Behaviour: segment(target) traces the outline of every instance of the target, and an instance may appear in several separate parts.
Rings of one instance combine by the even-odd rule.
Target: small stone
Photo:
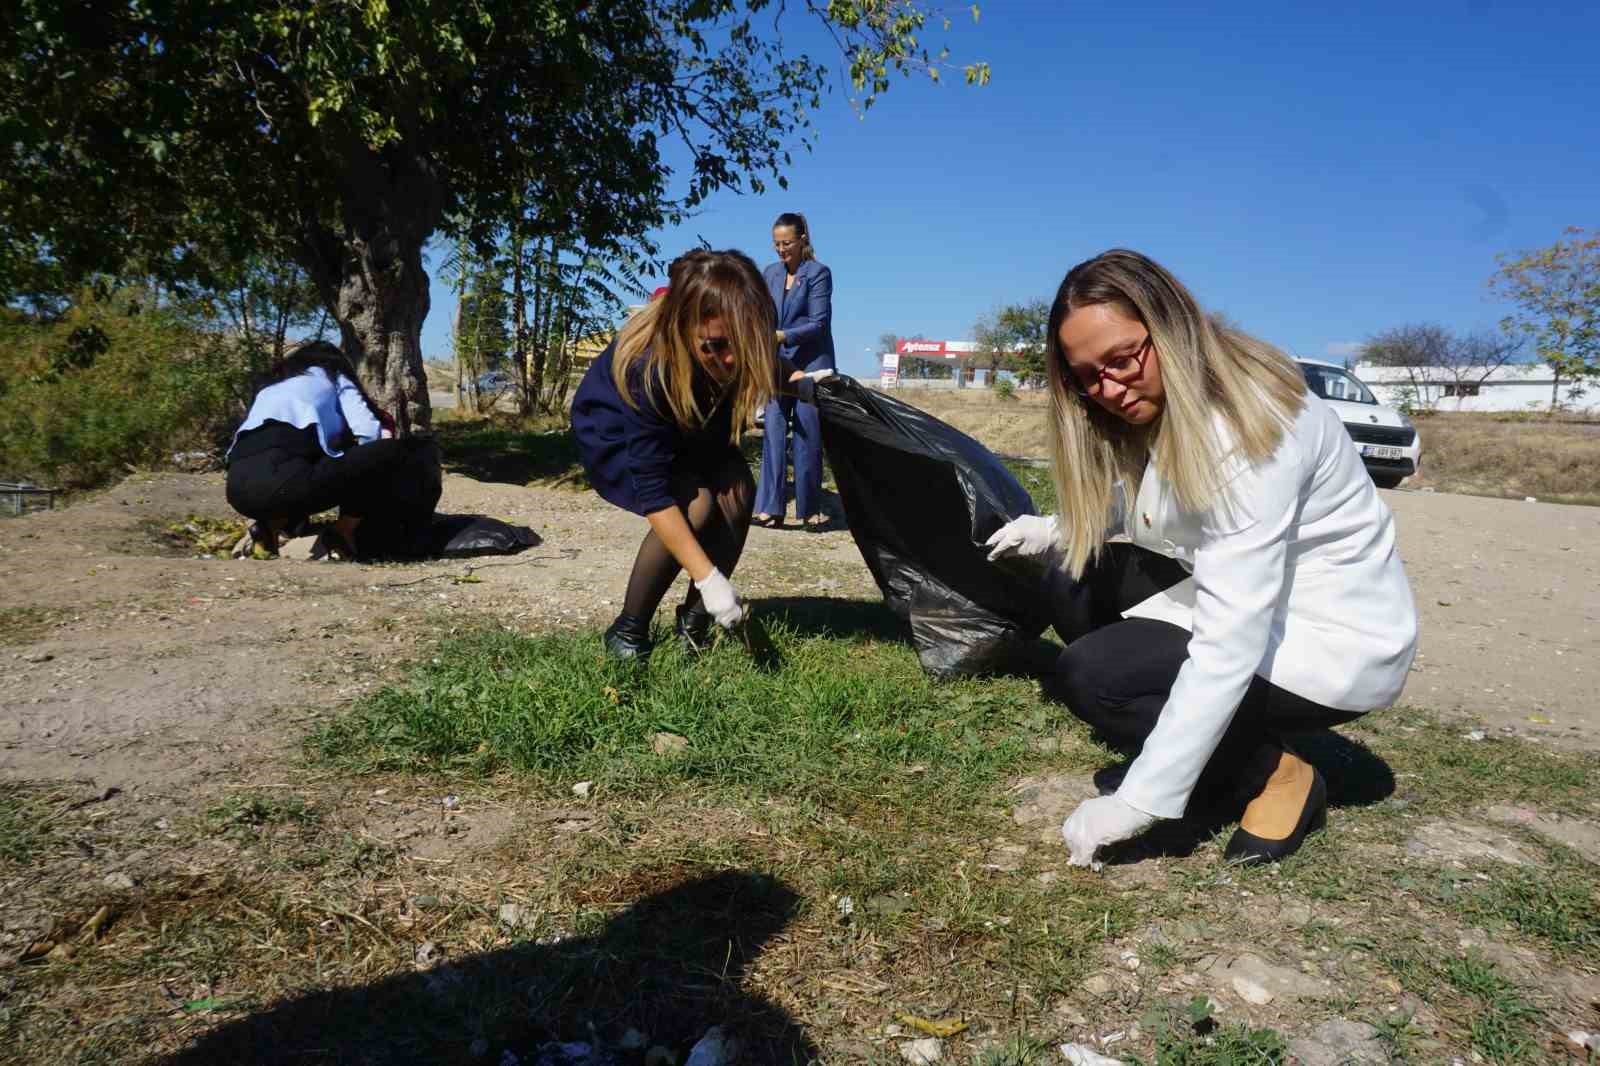
[[[852,896],[846,895],[839,897],[836,905],[841,917],[848,918],[854,913],[854,902]]]
[[[1303,1066],[1365,1066],[1369,1064],[1387,1064],[1390,1059],[1379,1033],[1374,1026],[1341,1018],[1332,1018],[1318,1026],[1308,1034],[1290,1041],[1290,1051]]]
[[[1061,1044],[1059,1049],[1069,1066],[1124,1066],[1124,1061],[1104,1055],[1087,1044],[1078,1043]]]
[[[1252,979],[1237,975],[1232,978],[1231,983],[1233,989],[1240,998],[1253,1005],[1260,1006],[1268,1004],[1275,998],[1274,994]]]
[[[593,781],[582,781],[573,785],[571,790],[574,795],[579,798],[588,798],[592,792],[593,786]]]
[[[498,913],[500,923],[514,928],[518,928],[531,924],[525,908],[518,904],[512,903],[501,904]]]
[[[901,1057],[914,1066],[924,1066],[939,1062],[942,1057],[942,1044],[937,1038],[928,1037],[899,1043],[898,1048]]]
[[[1093,974],[1083,980],[1082,985],[1084,990],[1098,997],[1105,997],[1113,993],[1115,989],[1115,985],[1109,977],[1103,974]]]
[[[1283,923],[1290,928],[1302,928],[1311,921],[1312,915],[1311,909],[1308,904],[1296,902],[1285,905],[1280,913]]]
[[[425,968],[433,965],[442,958],[442,953],[436,944],[431,941],[425,941],[417,946],[414,952],[414,961],[417,966]]]
[[[416,909],[423,910],[433,909],[439,907],[441,902],[439,898],[434,895],[423,894],[411,897],[410,902],[411,906]]]
[[[170,821],[166,818],[159,818],[154,824],[154,828],[160,831],[165,831],[170,829]]]
[[[1481,729],[1474,729],[1462,735],[1463,739],[1471,741],[1481,741],[1486,739],[1487,734],[1485,730]]]
[[[35,664],[48,662],[54,659],[53,653],[33,653],[23,656],[26,662]]]
[[[134,879],[125,872],[114,872],[105,876],[103,882],[106,887],[116,890],[130,890],[135,887]]]
[[[721,1026],[712,1026],[691,1049],[685,1061],[685,1066],[728,1066],[738,1059],[738,1042],[727,1036]]]
[[[1580,1050],[1591,1051],[1600,1051],[1600,1033],[1592,1033],[1581,1030],[1571,1030],[1566,1033],[1567,1040]]]
[[[460,801],[459,796],[453,794],[442,797],[442,805],[445,810],[457,810],[460,805]]]
[[[652,751],[659,756],[665,756],[678,755],[687,752],[689,745],[688,739],[680,735],[668,732],[658,732],[652,735],[651,741]]]
[[[1524,502],[1538,502],[1536,497],[1532,496],[1524,496]]]

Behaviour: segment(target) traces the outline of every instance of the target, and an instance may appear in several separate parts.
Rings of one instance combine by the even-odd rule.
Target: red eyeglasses
[[[1097,371],[1092,379],[1086,381],[1083,376],[1062,358],[1066,378],[1071,388],[1080,396],[1089,397],[1101,388],[1101,383],[1107,379],[1125,386],[1134,382],[1142,373],[1145,360],[1152,346],[1153,337],[1149,333],[1133,354],[1121,356],[1109,360]]]

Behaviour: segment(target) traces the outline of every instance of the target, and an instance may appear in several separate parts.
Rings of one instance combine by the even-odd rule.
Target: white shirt
[[[341,374],[332,383],[322,368],[313,367],[300,374],[262,389],[255,397],[245,419],[234,436],[235,443],[240,434],[259,427],[269,419],[299,428],[315,425],[322,450],[331,457],[338,458],[343,454],[332,443],[348,428],[360,444],[380,439],[381,425],[368,407],[357,387],[349,378]]]
[[[1394,522],[1336,414],[1320,399],[1307,393],[1304,407],[1271,457],[1252,467],[1239,456],[1224,463],[1225,488],[1208,512],[1183,512],[1166,480],[1150,464],[1124,520],[1127,535],[1138,545],[1180,561],[1193,577],[1123,613],[1128,617],[1156,617],[1190,629],[1189,658],[1181,668],[1155,728],[1130,767],[1117,795],[1141,811],[1164,818],[1181,817],[1197,779],[1230,723],[1253,677],[1258,674],[1286,691],[1331,708],[1363,712],[1389,706],[1399,697],[1416,649],[1418,616],[1396,544]]]

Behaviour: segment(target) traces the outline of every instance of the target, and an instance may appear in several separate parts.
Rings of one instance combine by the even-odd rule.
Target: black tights
[[[744,548],[751,519],[755,485],[747,463],[739,452],[731,449],[726,452],[684,457],[673,467],[671,485],[673,496],[704,551],[724,576],[731,576]],[[653,530],[641,542],[625,594],[624,614],[649,621],[682,568]],[[692,606],[699,604],[700,592],[692,584],[684,604]]]

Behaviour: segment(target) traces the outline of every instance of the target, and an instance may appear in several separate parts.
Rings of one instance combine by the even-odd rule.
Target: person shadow
[[[165,1066],[304,1064],[517,1063],[521,1066],[631,1066],[649,1061],[682,1061],[714,1025],[738,1042],[737,1062],[813,1062],[819,1052],[792,1015],[743,985],[749,968],[796,914],[801,897],[781,881],[763,873],[727,870],[675,881],[612,915],[596,933],[552,942],[528,942],[448,960],[430,968],[361,985],[312,991],[208,1031],[164,1061]],[[680,870],[670,867],[653,875],[670,881]]]
[[[1329,810],[1375,805],[1392,795],[1397,784],[1391,767],[1360,740],[1329,728],[1292,737],[1294,749],[1321,772],[1327,785]],[[1141,836],[1103,849],[1100,856],[1107,865],[1126,865],[1157,857],[1188,857],[1238,820],[1242,809],[1237,806],[1192,806],[1183,818],[1158,822]],[[1114,791],[1131,759],[1096,772],[1094,781],[1104,795]]]

